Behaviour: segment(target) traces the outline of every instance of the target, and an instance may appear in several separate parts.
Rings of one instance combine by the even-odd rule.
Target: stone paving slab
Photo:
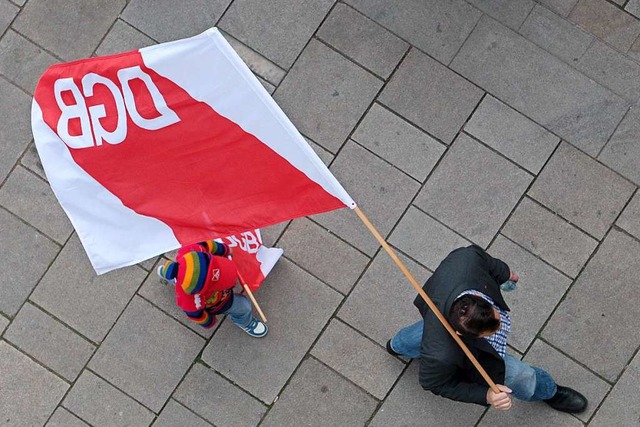
[[[640,36],[634,43],[631,47],[627,53],[627,55],[640,62]]]
[[[32,141],[28,146],[21,159],[20,160],[21,165],[32,171],[46,181],[47,179],[34,142]]]
[[[0,311],[9,316],[14,316],[18,311],[47,269],[59,251],[59,246],[31,227],[25,224],[13,215],[0,208],[0,266],[5,276],[0,283]],[[18,247],[30,247],[29,251],[23,252],[14,250]]]
[[[303,218],[293,221],[278,243],[278,247],[283,248],[288,258],[341,293],[347,295],[369,262],[369,258],[332,234],[327,230],[307,219]]]
[[[121,19],[117,19],[114,24],[96,50],[96,55],[101,56],[120,53],[138,49],[156,44],[156,41],[144,34]]]
[[[24,151],[31,139],[30,116],[31,101],[30,97],[15,86],[0,77],[0,99],[2,99],[2,103],[0,103],[0,150],[3,154],[0,158],[0,182],[2,182],[9,174],[14,164]]]
[[[33,93],[37,83],[40,77],[49,66],[60,61],[33,43],[14,31],[10,30],[0,39],[0,73],[24,90],[29,93]]]
[[[61,406],[59,406],[49,420],[46,425],[46,427],[89,427],[89,425]]]
[[[481,90],[428,56],[412,48],[379,97],[380,102],[437,138],[446,144],[450,144],[481,98],[483,94]],[[423,102],[426,98],[433,102]]]
[[[515,30],[519,28],[527,17],[536,4],[533,0],[469,0],[469,3],[481,10],[488,15],[499,21],[505,25]]]
[[[459,247],[471,245],[471,242],[465,239],[415,207],[410,206],[387,241],[434,272],[441,261],[453,250]]]
[[[640,239],[640,193],[638,191],[622,213],[616,222],[618,226],[634,236]]]
[[[250,46],[285,69],[290,69],[296,59],[333,5],[335,0],[275,0],[268,2],[255,2],[248,0],[236,0],[231,5],[220,22],[220,27],[228,33],[244,43]]]
[[[139,297],[135,296],[89,363],[90,369],[152,410],[157,414],[189,368],[194,359],[204,347],[205,341],[201,338]]]
[[[523,360],[528,363],[542,368],[549,372],[557,383],[577,390],[585,396],[589,402],[587,409],[582,413],[574,415],[586,423],[593,414],[611,388],[609,384],[544,342],[537,339]]]
[[[66,61],[89,57],[111,26],[113,22],[126,5],[126,0],[117,0],[106,2],[99,0],[87,0],[80,2],[71,2],[60,0],[51,1],[45,0],[31,0],[24,7],[12,26],[17,31],[44,48]]]
[[[184,407],[171,399],[163,409],[153,426],[154,427],[174,427],[178,426],[201,427],[213,427],[213,426]]]
[[[147,273],[136,266],[116,270],[100,276],[96,275],[76,234],[74,233],[29,298],[33,302],[94,342],[101,342],[126,306]]]
[[[620,213],[636,189],[634,185],[575,148],[569,144],[563,143],[559,147],[529,190],[528,195],[600,240]]]
[[[150,273],[144,281],[137,293],[141,296],[184,325],[205,338],[210,338],[217,328],[217,326],[210,329],[204,328],[189,319],[184,312],[177,306],[175,292],[172,286],[161,283],[156,273],[157,267],[166,261],[163,257],[150,269]]]
[[[11,22],[17,15],[20,10],[18,7],[7,0],[2,0],[0,3],[0,34],[4,33],[4,32],[9,26]]]
[[[561,16],[566,18],[570,13],[575,6],[579,0],[538,0],[539,3],[544,5],[553,11]]]
[[[64,400],[63,406],[88,423],[107,427],[149,426],[154,418],[154,414],[146,408],[90,371],[85,370],[75,383]]]
[[[502,233],[507,237],[568,275],[573,278],[578,274],[590,256],[597,246],[598,242],[594,239],[530,199],[524,198],[504,227]]]
[[[417,292],[386,252],[380,251],[375,258],[338,312],[338,317],[350,326],[356,329],[382,346],[402,328],[416,322],[421,319],[418,311],[413,304]],[[426,269],[403,255],[398,253],[399,258],[411,273],[419,284],[424,284],[430,275]],[[371,315],[374,310],[376,315]]]
[[[314,359],[310,358],[303,362],[261,425],[266,427],[309,426],[328,427],[332,426],[339,427],[347,425],[363,425],[370,418],[376,407],[377,401]]]
[[[624,10],[635,16],[635,17],[640,18],[640,1],[636,0],[628,0],[625,5]]]
[[[609,427],[613,419],[619,426],[631,426],[636,425],[640,419],[640,398],[637,392],[637,386],[640,379],[640,355],[638,353],[628,366],[590,423],[590,427]]]
[[[313,39],[274,93],[274,98],[286,114],[296,125],[300,132],[333,153],[338,151],[360,119],[382,85],[382,81],[322,43]],[[318,115],[317,111],[324,111],[324,115]],[[309,85],[308,81],[314,81],[315,85]]]
[[[511,241],[500,235],[489,248],[490,254],[506,262],[512,271],[516,272],[520,278],[517,289],[504,294],[505,299],[511,310],[512,328],[509,338],[509,344],[523,353],[533,341],[573,281]]]
[[[640,34],[640,21],[607,1],[595,0],[580,0],[567,18],[617,49],[625,52]]]
[[[621,53],[601,42],[597,41],[591,46],[581,58],[577,61],[576,68],[603,85],[607,87],[620,96],[632,102],[637,101],[640,97],[640,64]]]
[[[278,86],[286,74],[286,71],[233,37],[229,34],[223,33],[224,37],[243,60],[253,73],[263,78],[268,82],[274,85]]]
[[[449,427],[467,427],[473,425],[477,422],[484,411],[484,407],[473,404],[457,402],[435,395],[421,387],[418,381],[418,372],[419,364],[417,360],[412,362],[402,376],[369,425],[373,427],[401,426],[406,427],[423,427],[427,423],[431,425],[445,425]]]
[[[64,244],[73,231],[73,227],[67,216],[58,202],[49,185],[34,174],[21,167],[16,167],[0,190],[0,205],[26,221],[39,230],[60,244]],[[38,205],[39,209],[33,209],[34,204]]]
[[[427,134],[379,104],[375,103],[370,109],[353,134],[352,139],[394,165],[420,182],[424,182],[431,171],[445,151],[445,146],[440,143]]]
[[[194,36],[213,26],[221,17],[231,0],[182,0],[178,8],[172,0],[130,0],[121,15],[122,19],[157,41],[162,42]]]
[[[250,337],[230,322],[226,320],[208,344],[201,356],[202,360],[224,376],[265,403],[272,403],[324,327],[342,299],[341,295],[327,286],[286,259],[281,259],[255,295],[269,321],[270,330],[267,336],[259,340]]]
[[[352,141],[348,141],[329,169],[351,196],[381,235],[386,236],[391,230],[419,189],[419,183]],[[373,256],[379,245],[373,236],[355,213],[347,208],[336,211],[314,216],[316,221],[368,255]]]
[[[409,48],[408,44],[385,29],[348,6],[337,3],[318,31],[318,37],[372,72],[385,79],[389,77]]]
[[[0,344],[0,391],[2,398],[0,398],[0,414],[2,414],[2,423],[7,426],[14,426],[43,425],[52,413],[68,389],[69,385],[59,378],[2,340]]]
[[[380,400],[384,398],[403,371],[405,366],[401,361],[387,353],[385,349],[369,340],[347,325],[337,320],[332,320],[312,349],[311,354],[325,364],[341,374]]]
[[[400,3],[375,0],[346,0],[348,4],[439,61],[448,64],[473,28],[482,13],[464,1],[431,0],[427,2],[420,0],[406,0]]]
[[[543,337],[553,345],[609,380],[615,381],[637,349],[640,338],[635,311],[636,299],[628,297],[638,291],[640,286],[635,278],[636,273],[640,267],[640,242],[616,230],[612,230],[549,321],[543,332]],[[607,337],[605,346],[602,337]]]
[[[465,126],[464,130],[534,174],[538,173],[546,162],[559,142],[559,138],[529,119],[492,96],[486,95],[471,118]]]
[[[27,303],[21,309],[4,335],[5,339],[13,344],[22,351],[26,353],[70,382],[74,381],[93,354],[95,346],[62,324],[31,304]]]
[[[548,9],[537,4],[520,29],[519,33],[545,50],[557,56],[568,64],[571,64],[581,58],[594,40],[594,36],[582,30],[573,23],[562,18]]]
[[[602,163],[626,177],[632,181],[637,185],[640,185],[640,146],[637,142],[640,137],[640,105],[634,105],[629,111],[611,138],[609,142],[604,148],[598,158]]]
[[[451,68],[496,97],[587,153],[595,157],[613,132],[627,109],[627,102],[607,89],[601,86],[542,49],[495,21],[483,17],[452,62]]]
[[[462,133],[451,147],[415,200],[414,204],[471,241],[484,247],[488,245],[528,187],[532,179],[531,175],[466,135]]]
[[[245,427],[257,425],[266,411],[266,407],[262,403],[228,381],[211,369],[197,362],[192,367],[176,391],[173,396],[177,401],[214,425],[221,427]]]
[[[9,324],[9,320],[3,316],[0,315],[0,335],[1,337],[5,329]]]

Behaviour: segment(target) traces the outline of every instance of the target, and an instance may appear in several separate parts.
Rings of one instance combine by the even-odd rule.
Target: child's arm
[[[230,253],[230,249],[228,245],[211,240],[206,241],[198,243],[205,248],[207,252],[217,256],[227,257]]]
[[[216,322],[216,316],[211,314],[206,310],[202,309],[192,312],[184,311],[189,318],[201,326],[208,329],[214,326]]]

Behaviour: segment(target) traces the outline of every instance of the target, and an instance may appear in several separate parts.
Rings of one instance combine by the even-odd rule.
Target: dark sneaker
[[[268,328],[266,324],[259,320],[254,317],[249,324],[245,327],[241,327],[247,334],[253,337],[260,338],[265,336],[268,332]]]
[[[391,346],[391,340],[388,340],[386,344],[386,349],[388,353],[396,357],[401,356],[401,354],[394,351],[392,347]]]
[[[553,408],[559,411],[570,413],[578,413],[583,412],[586,408],[588,403],[586,398],[580,393],[570,388],[557,385],[557,393],[551,398],[544,401]]]

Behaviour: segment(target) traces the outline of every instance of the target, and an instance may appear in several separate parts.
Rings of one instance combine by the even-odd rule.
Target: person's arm
[[[456,374],[458,370],[458,366],[444,363],[440,361],[422,354],[420,360],[419,381],[423,389],[430,391],[435,394],[452,400],[488,406],[487,397],[488,386],[475,383],[470,383],[461,381]]]
[[[226,257],[231,253],[230,247],[223,243],[217,242],[213,240],[207,240],[199,243],[205,250],[213,255],[219,256]]]
[[[482,257],[486,261],[487,269],[491,277],[499,284],[501,284],[509,280],[517,281],[518,279],[517,275],[514,275],[516,280],[514,280],[510,269],[508,265],[503,261],[490,255],[480,247],[476,245],[473,245],[476,250]]]
[[[208,329],[214,326],[216,322],[216,316],[211,314],[206,310],[202,309],[192,312],[188,311],[184,311],[187,316],[193,321],[203,327]]]

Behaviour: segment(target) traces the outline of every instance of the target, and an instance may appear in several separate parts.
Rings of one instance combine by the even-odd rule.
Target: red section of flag
[[[106,142],[86,148],[69,148],[74,161],[128,207],[140,214],[156,218],[171,227],[179,242],[185,245],[206,237],[221,237],[306,215],[345,207],[342,202],[327,192],[267,146],[233,122],[220,115],[208,105],[197,101],[179,86],[145,66],[138,51],[124,54],[81,61],[50,68],[40,80],[35,97],[43,112],[44,120],[55,133],[62,113],[56,101],[52,88],[57,79],[72,78],[77,87],[82,89],[82,79],[89,71],[110,80],[123,92],[117,74],[118,70],[138,66],[150,77],[169,107],[180,118],[178,122],[157,130],[147,130],[136,125],[130,115],[126,114],[126,136],[122,142],[114,144]],[[92,96],[85,96],[87,108],[103,105],[106,115],[98,122],[106,131],[113,132],[118,126],[118,109],[113,95],[104,85],[96,84]],[[143,119],[152,119],[161,114],[153,101],[148,88],[139,80],[133,79],[130,84],[137,110]],[[82,134],[81,120],[74,118],[68,121],[69,136]],[[61,98],[65,105],[74,105],[74,97],[63,91]]]

